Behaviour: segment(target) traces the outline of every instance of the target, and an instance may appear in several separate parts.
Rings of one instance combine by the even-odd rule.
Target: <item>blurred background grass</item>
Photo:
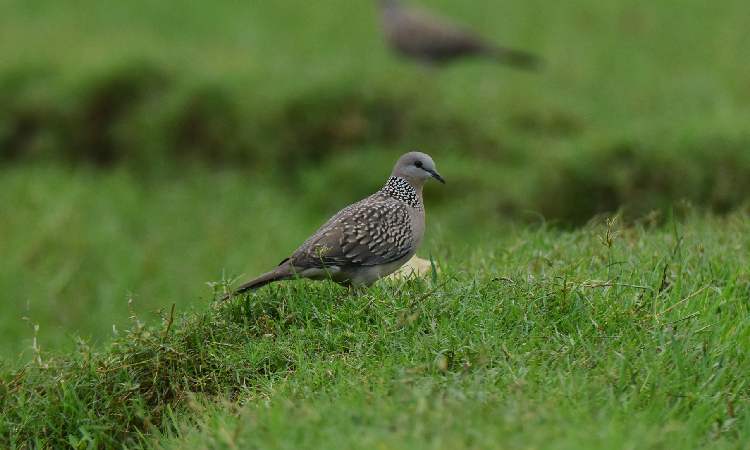
[[[416,66],[389,54],[378,37],[374,1],[152,1],[0,1],[0,228],[0,355],[14,357],[30,344],[33,333],[21,318],[40,324],[39,340],[44,347],[64,348],[69,332],[100,339],[128,322],[128,298],[139,314],[176,303],[182,310],[212,297],[206,283],[234,273],[254,276],[279,262],[335,211],[381,187],[399,155],[417,149],[431,154],[449,185],[426,187],[428,234],[420,254],[456,257],[512,233],[513,227],[545,218],[568,227],[623,207],[630,218],[657,217],[681,199],[720,213],[745,205],[750,189],[750,3],[744,0],[635,2],[578,0],[513,2],[426,0],[417,3],[451,17],[492,40],[543,55],[546,69],[537,73],[518,71],[479,60],[467,60],[441,69]]]

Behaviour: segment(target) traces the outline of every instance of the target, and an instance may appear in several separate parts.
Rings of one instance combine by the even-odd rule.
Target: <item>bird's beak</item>
[[[436,179],[444,184],[446,183],[445,179],[438,173],[435,171],[430,171],[429,173]]]

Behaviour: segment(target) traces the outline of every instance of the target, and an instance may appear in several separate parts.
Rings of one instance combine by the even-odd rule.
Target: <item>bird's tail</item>
[[[488,55],[501,62],[507,64],[520,68],[527,69],[539,69],[542,65],[542,61],[541,57],[528,52],[502,47],[494,47],[487,50]]]
[[[294,278],[295,276],[292,266],[286,260],[282,264],[275,269],[241,285],[234,289],[231,295],[238,295],[246,292],[250,290],[255,290],[275,281],[285,280]],[[220,301],[226,300],[231,294],[227,294],[220,297]]]

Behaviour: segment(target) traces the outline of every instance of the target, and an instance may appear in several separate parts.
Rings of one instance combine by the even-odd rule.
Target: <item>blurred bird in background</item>
[[[381,25],[384,36],[392,50],[397,53],[428,65],[444,64],[460,57],[475,56],[490,58],[506,64],[525,69],[539,68],[542,59],[532,53],[511,49],[491,43],[447,20],[420,9],[407,7],[395,0],[379,0]]]

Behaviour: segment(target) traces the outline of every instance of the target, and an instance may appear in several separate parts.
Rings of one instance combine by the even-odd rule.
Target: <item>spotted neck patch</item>
[[[417,192],[406,180],[400,177],[396,177],[392,176],[381,190],[381,192],[393,198],[403,202],[411,206],[420,212],[422,209]]]

